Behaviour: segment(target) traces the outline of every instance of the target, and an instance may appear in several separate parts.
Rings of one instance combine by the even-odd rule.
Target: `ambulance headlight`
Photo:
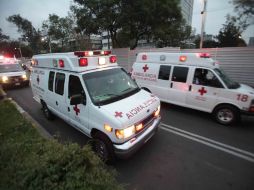
[[[22,74],[22,79],[26,80],[27,78],[28,77],[24,74],[23,76]]]
[[[160,112],[160,104],[154,113],[154,116],[157,117],[159,116]]]
[[[135,126],[133,125],[129,127],[124,129],[116,129],[115,133],[117,138],[122,139],[127,138],[133,135],[134,133],[135,135]]]
[[[3,82],[7,82],[8,81],[8,77],[7,76],[3,76],[2,79]]]

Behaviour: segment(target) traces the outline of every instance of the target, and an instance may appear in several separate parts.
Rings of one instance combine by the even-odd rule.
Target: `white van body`
[[[26,73],[20,65],[18,60],[14,58],[7,58],[3,56],[0,56],[0,85],[4,88],[20,86],[29,86],[29,81]]]
[[[176,53],[154,52],[144,52],[138,54],[136,60],[132,68],[132,78],[134,78],[140,87],[158,96],[161,101],[203,111],[214,114],[216,120],[220,123],[226,125],[231,124],[239,119],[240,113],[244,113],[253,115],[254,111],[254,89],[246,85],[236,83],[229,79],[219,67],[219,64],[211,58],[209,54],[205,53]]]
[[[47,118],[52,113],[58,116],[77,129],[88,136],[96,139],[99,144],[96,150],[103,153],[105,155],[98,155],[105,161],[112,160],[114,154],[120,157],[128,157],[153,136],[157,129],[161,119],[159,114],[160,108],[160,100],[155,96],[139,88],[127,73],[120,67],[116,64],[116,56],[110,55],[108,51],[105,53],[96,51],[90,52],[81,52],[59,53],[39,55],[35,55],[32,60],[33,68],[31,75],[31,85],[35,100],[42,104],[44,112]],[[80,96],[83,100],[78,102]]]

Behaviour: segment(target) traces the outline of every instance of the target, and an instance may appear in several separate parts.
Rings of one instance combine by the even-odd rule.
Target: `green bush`
[[[63,145],[54,140],[47,140],[41,137],[31,123],[24,119],[11,102],[7,101],[2,101],[0,104],[0,183],[0,189],[34,189],[38,190],[43,189],[97,189],[101,189],[105,190],[110,189],[122,189],[122,186],[118,185],[115,179],[115,171],[106,167],[102,162],[91,150],[89,146],[84,146],[82,149],[79,145],[71,143]]]

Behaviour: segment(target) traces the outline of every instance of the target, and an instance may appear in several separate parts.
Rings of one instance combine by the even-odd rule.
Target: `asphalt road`
[[[117,170],[119,182],[125,184],[126,189],[144,190],[163,189],[172,189],[176,190],[180,189],[211,190],[221,189],[225,190],[229,189],[250,190],[254,190],[254,117],[243,117],[242,123],[232,127],[227,127],[219,125],[212,120],[209,114],[168,104],[162,103],[162,108],[161,112],[162,118],[162,123],[159,132],[149,141],[133,156],[127,160],[118,160],[113,167]],[[32,93],[30,88],[21,88],[7,91],[8,96],[13,98],[16,102],[36,120],[52,135],[56,136],[61,142],[71,141],[83,145],[87,142],[88,138],[58,118],[53,121],[49,121],[45,119],[38,103],[33,100]]]

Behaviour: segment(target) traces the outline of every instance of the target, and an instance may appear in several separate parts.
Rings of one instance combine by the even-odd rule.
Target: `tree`
[[[238,16],[236,17],[239,23],[239,27],[240,26],[244,29],[245,29],[250,25],[254,24],[254,1],[252,0],[232,0],[233,3],[235,7],[235,11],[238,12]]]
[[[227,19],[226,24],[224,24],[222,29],[219,31],[219,35],[217,37],[220,47],[233,47],[246,46],[245,40],[241,39],[241,34],[242,32],[239,26],[236,26],[234,22],[230,19]]]
[[[24,42],[25,41],[29,42],[30,45],[34,52],[34,53],[38,53],[39,52],[39,48],[41,40],[41,34],[40,30],[37,30],[35,29],[30,21],[24,18],[22,18],[18,13],[17,15],[13,15],[8,17],[7,20],[8,21],[16,25],[18,29],[18,33],[19,31],[21,34],[21,38]]]
[[[121,26],[120,19],[121,21],[121,0],[95,0],[97,1],[91,0],[74,0],[75,4],[71,7],[71,9],[75,14],[77,18],[77,24],[82,34],[89,36],[92,34],[100,34],[104,31],[107,31],[110,35],[112,42],[113,47],[116,47],[118,43],[117,40],[117,33]]]
[[[59,17],[59,16],[54,14],[50,14],[48,19],[47,20],[43,22],[43,27],[42,25],[43,31],[49,39],[47,40],[56,40],[61,42],[61,46],[62,50],[64,49],[64,45],[67,44],[68,40],[69,39],[70,39],[72,32],[73,34],[74,26],[74,21],[69,17]]]
[[[138,0],[140,1],[132,0],[123,0],[123,14],[121,23],[125,24],[124,25],[123,29],[129,31],[129,36],[130,46],[132,50],[137,46],[138,40],[145,38],[148,41],[154,41],[159,47],[172,46],[180,46],[180,42],[185,40],[189,37],[190,33],[190,27],[186,26],[182,18],[181,11],[179,7],[179,1],[177,0],[167,1],[169,0],[160,0],[156,1],[152,0]]]
[[[9,36],[5,35],[2,33],[2,29],[0,27],[0,43],[2,41],[9,40]]]
[[[71,7],[77,17],[77,24],[83,33],[88,35],[95,34],[99,34],[104,31],[108,32],[112,41],[113,48],[120,47],[124,47],[129,46],[132,50],[136,47],[140,39],[145,39],[148,41],[158,42],[162,46],[179,46],[181,41],[185,40],[190,35],[190,28],[184,24],[179,6],[179,0],[156,0],[158,1],[150,0],[97,0],[96,3],[92,0],[74,0],[76,4]]]

